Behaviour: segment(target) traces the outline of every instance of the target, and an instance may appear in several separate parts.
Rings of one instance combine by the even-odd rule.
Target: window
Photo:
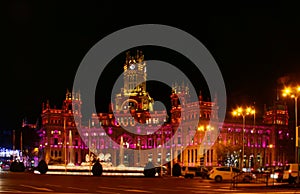
[[[250,140],[250,144],[251,146],[254,145],[254,137],[251,137]]]
[[[232,168],[232,171],[235,173],[239,173],[240,171],[240,169],[234,168]]]
[[[194,160],[194,150],[191,150],[191,161],[193,164]]]
[[[170,142],[169,138],[166,138],[165,140],[165,144],[166,146],[170,146]]]
[[[153,146],[153,142],[152,139],[148,139],[148,146]]]
[[[148,156],[148,162],[152,162],[152,158],[153,160],[152,155],[153,157],[152,153],[149,153]]]
[[[210,151],[209,153],[210,150],[207,150],[207,159],[206,157],[207,161],[208,164],[210,156]]]
[[[161,161],[161,153],[158,153],[157,162],[158,163],[162,162]]]
[[[58,138],[54,138],[54,145],[58,145]]]
[[[161,144],[161,139],[159,139],[161,138],[157,139],[157,146],[160,146]]]
[[[230,167],[221,167],[216,169],[219,171],[230,171]]]
[[[211,137],[210,139],[210,134],[207,134],[207,142],[210,143]]]
[[[166,162],[169,162],[171,160],[170,153],[169,151],[166,155]]]
[[[178,137],[178,144],[181,144],[181,137]]]
[[[257,139],[258,143],[257,142],[259,148],[261,145],[261,137],[258,137],[258,141]]]
[[[237,139],[235,139],[235,145],[238,145],[239,144],[239,140]]]

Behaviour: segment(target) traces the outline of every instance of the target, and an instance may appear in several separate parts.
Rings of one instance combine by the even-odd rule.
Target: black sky
[[[1,41],[2,52],[1,79],[1,95],[0,128],[12,129],[18,127],[24,117],[28,117],[34,122],[41,112],[41,104],[49,99],[52,106],[56,105],[60,107],[67,88],[71,88],[76,71],[82,59],[92,46],[107,35],[117,30],[133,25],[148,23],[155,23],[168,25],[179,28],[191,34],[201,41],[211,53],[219,66],[224,78],[228,95],[229,109],[238,104],[249,104],[255,101],[258,107],[262,112],[263,104],[270,104],[276,97],[276,81],[279,77],[287,74],[300,72],[300,13],[295,5],[279,2],[266,1],[262,3],[240,3],[207,5],[187,4],[183,2],[164,5],[152,2],[148,4],[129,2],[125,3],[96,1],[73,1],[62,3],[58,1],[45,1],[41,3],[27,3],[23,1],[11,1],[3,6],[5,15],[3,23]],[[145,53],[146,57],[172,61],[171,53],[164,55],[160,53]],[[122,61],[119,67],[123,67]]]

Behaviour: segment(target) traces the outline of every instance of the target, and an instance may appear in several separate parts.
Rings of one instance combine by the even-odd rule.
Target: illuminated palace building
[[[67,92],[61,109],[51,108],[49,102],[43,105],[41,116],[42,124],[40,131],[40,158],[45,159],[48,164],[65,163],[79,165],[90,160],[89,153],[115,166],[121,165],[130,166],[144,166],[149,160],[155,165],[168,163],[173,158],[174,163],[191,166],[206,165],[204,166],[231,165],[240,166],[243,134],[242,129],[242,121],[236,118],[227,119],[223,122],[218,122],[218,107],[216,98],[211,102],[203,101],[201,94],[197,101],[191,102],[189,96],[189,88],[183,84],[174,84],[170,98],[171,106],[169,120],[166,111],[153,111],[153,101],[146,89],[147,70],[142,51],[138,51],[133,57],[128,51],[124,65],[124,85],[119,94],[117,94],[107,113],[95,113],[91,115],[89,124],[83,124],[81,116],[81,109],[82,103],[80,94],[75,92]],[[273,107],[265,110],[263,119],[254,123],[255,119],[247,115],[244,133],[244,160],[243,167],[253,167],[273,165],[280,165],[293,160],[293,146],[290,142],[292,135],[288,127],[288,116],[287,107],[282,103],[276,101]],[[197,119],[198,127],[193,126],[192,122]],[[181,111],[185,112],[184,116],[180,115]],[[178,125],[183,121],[183,125]]]

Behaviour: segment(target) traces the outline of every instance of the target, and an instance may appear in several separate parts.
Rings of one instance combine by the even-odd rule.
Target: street
[[[274,187],[270,186],[268,187],[261,185],[260,186],[253,184],[238,184],[236,188],[232,188],[230,183],[216,183],[211,180],[203,180],[200,178],[188,179],[176,177],[157,177],[153,178],[139,177],[108,177],[104,176],[98,177],[91,176],[53,175],[40,175],[26,172],[20,173],[6,171],[2,171],[0,175],[0,193],[22,193],[26,194],[37,193],[108,193],[112,194],[125,193],[181,193],[179,194],[186,193],[238,193],[242,194],[251,193],[300,193],[300,189],[291,186],[285,188],[278,186]]]

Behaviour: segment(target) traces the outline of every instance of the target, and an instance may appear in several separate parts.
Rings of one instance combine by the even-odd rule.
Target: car
[[[201,178],[206,179],[208,178],[208,174],[209,170],[206,167],[202,166],[191,167],[183,166],[182,169],[181,174],[186,178],[203,177]]]
[[[253,178],[253,174],[244,172],[241,170],[235,167],[227,166],[219,166],[217,167],[213,167],[211,171],[209,173],[209,179],[211,179],[215,180],[215,182],[229,181],[246,182],[250,182]]]
[[[181,175],[185,177],[186,178],[194,178],[196,175],[196,167],[192,167],[184,166],[181,168]]]
[[[155,176],[161,176],[161,169],[163,173],[162,176],[163,176],[167,175],[168,171],[167,172],[167,167],[165,166],[157,166],[156,168],[155,166],[156,174]]]
[[[270,176],[270,178],[272,178],[276,180],[276,182],[282,182],[283,178],[283,168],[276,168],[276,170],[275,168],[273,172]]]
[[[267,178],[272,178],[277,176],[276,174],[275,176],[274,170],[280,167],[270,166],[262,166],[264,167],[259,167],[256,169],[251,171],[252,173],[257,175],[257,177],[264,178],[269,177]]]
[[[199,167],[198,167],[196,172],[196,176],[202,177],[204,179],[208,179],[209,171],[210,171],[207,167],[201,166]]]
[[[300,174],[300,165],[296,163],[290,163],[292,164],[287,164],[284,168],[283,172],[283,176],[282,180],[283,182],[287,182],[291,184],[296,182],[298,174]]]
[[[8,163],[2,163],[1,166],[1,170],[4,171],[9,171],[10,169],[10,164]]]

